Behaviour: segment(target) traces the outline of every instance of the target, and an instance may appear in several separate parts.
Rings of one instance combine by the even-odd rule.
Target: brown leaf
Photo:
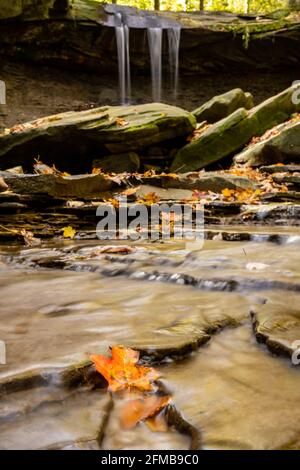
[[[130,429],[136,426],[137,423],[143,420],[147,419],[151,420],[148,424],[153,427],[153,431],[155,427],[155,421],[150,419],[160,413],[169,403],[172,397],[168,396],[145,396],[135,400],[130,401],[123,407],[121,417],[121,422],[122,426],[126,429]],[[157,427],[159,424],[157,421]]]

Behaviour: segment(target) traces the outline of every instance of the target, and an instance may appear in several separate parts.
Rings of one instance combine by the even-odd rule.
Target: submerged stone
[[[299,431],[300,409],[296,404],[299,398],[300,376],[297,370],[293,370],[289,365],[273,357],[265,350],[253,342],[251,327],[247,325],[222,332],[213,338],[212,342],[192,357],[178,364],[166,366],[163,371],[165,385],[173,391],[173,399],[179,409],[190,423],[202,431],[203,449],[214,450],[265,450],[299,448],[300,444]],[[181,384],[188,384],[185,388]]]
[[[289,296],[289,302],[287,303],[280,294],[273,293],[270,299],[262,305],[254,307],[251,312],[252,316],[254,332],[258,341],[265,343],[272,353],[289,357],[292,361],[293,365],[300,365],[300,307],[300,297],[296,294]]]

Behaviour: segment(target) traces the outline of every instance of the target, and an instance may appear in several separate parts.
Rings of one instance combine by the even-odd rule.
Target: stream
[[[299,311],[300,289],[300,228],[279,228],[231,228],[233,241],[224,241],[218,232],[200,250],[177,240],[150,242],[111,242],[79,240],[55,240],[36,247],[1,245],[0,251],[0,340],[6,343],[6,365],[0,365],[0,449],[294,449],[300,447],[300,370],[292,364],[293,343],[300,339],[300,316]],[[120,344],[140,350],[142,361],[159,369],[162,374],[161,387],[172,395],[167,432],[153,432],[143,421],[131,430],[122,429],[119,417],[122,398],[112,398],[100,376],[96,379],[89,362],[90,354],[108,354],[108,346]],[[104,245],[114,245],[114,249],[103,250]],[[249,241],[242,241],[246,232],[250,234]],[[120,250],[126,243],[127,251]]]

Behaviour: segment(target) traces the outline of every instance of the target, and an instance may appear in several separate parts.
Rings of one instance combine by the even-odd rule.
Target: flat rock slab
[[[223,174],[212,172],[192,172],[184,174],[181,173],[177,175],[172,174],[170,175],[166,174],[149,176],[139,175],[134,175],[129,179],[130,183],[135,184],[141,183],[159,187],[166,189],[173,188],[192,190],[205,191],[220,192],[224,189],[255,189],[255,183],[246,177],[240,177],[235,175]]]
[[[11,272],[1,270],[0,277],[1,304],[0,308],[1,328],[0,334],[7,347],[7,365],[1,367],[0,380],[6,382],[9,377],[35,370],[52,370],[56,368],[65,368],[89,359],[91,353],[107,353],[109,346],[115,344],[123,344],[140,349],[153,356],[180,355],[209,340],[209,332],[229,324],[235,324],[247,316],[249,308],[243,297],[237,294],[229,294],[225,298],[219,293],[208,292],[201,293],[191,287],[171,285],[166,289],[165,283],[138,282],[120,278],[105,278],[97,274],[52,270],[48,272]],[[105,253],[91,259],[105,266]],[[51,259],[51,253],[45,252],[44,261]],[[40,256],[34,248],[31,256]],[[10,297],[9,305],[4,299]],[[229,301],[232,308],[226,308]],[[80,261],[76,269],[80,270]]]
[[[300,410],[298,406],[300,381],[299,371],[273,357],[261,347],[254,343],[250,325],[224,331],[214,337],[211,343],[204,348],[194,357],[179,364],[167,366],[163,371],[165,383],[173,392],[173,399],[179,409],[190,423],[202,431],[203,449],[234,450],[244,450],[298,449],[300,445]]]
[[[275,354],[287,356],[291,358],[296,351],[300,349],[300,297],[296,295],[289,296],[288,304],[280,294],[274,293],[268,301],[264,305],[253,307],[252,312],[253,325],[256,338],[260,342],[265,343],[270,350]],[[299,360],[297,365],[300,363],[300,351],[298,355],[294,358]]]
[[[100,194],[117,186],[117,184],[107,177],[101,174],[68,176],[48,175],[35,175],[31,174],[25,175],[18,175],[2,172],[2,178],[11,190],[18,194],[27,195],[46,195],[55,198],[73,198],[96,198],[100,196]]]
[[[92,160],[111,153],[115,154],[134,151],[178,137],[188,136],[196,128],[196,121],[192,114],[179,108],[158,103],[133,106],[105,107],[79,112],[69,112],[47,117],[12,128],[0,135],[0,168],[5,169],[19,164],[25,167],[32,166],[34,157],[38,155],[44,163],[51,162],[58,163],[60,168],[70,167],[78,165],[91,164]],[[83,163],[77,161],[83,159]]]
[[[285,165],[281,164],[279,165],[275,165],[261,166],[259,169],[260,172],[263,172],[271,174],[278,173],[290,173],[299,172],[300,174],[300,165]]]
[[[187,200],[191,200],[193,197],[193,191],[185,189],[173,188],[161,188],[157,186],[145,185],[139,186],[133,196],[138,199],[142,199],[153,196],[154,201],[156,197],[159,200],[173,201]]]
[[[300,184],[300,174],[298,175],[277,175],[273,177],[273,179],[276,183],[283,184],[292,185],[298,188],[299,188]]]
[[[1,398],[0,433],[0,449],[5,450],[63,449],[75,446],[85,449],[99,449],[97,442],[106,419],[110,400],[108,395],[103,391],[96,390],[92,392],[84,389],[70,392],[52,387],[31,389],[27,391],[20,391]]]

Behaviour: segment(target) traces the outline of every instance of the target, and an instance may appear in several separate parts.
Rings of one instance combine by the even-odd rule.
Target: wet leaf
[[[114,392],[128,388],[135,388],[141,391],[150,391],[154,389],[154,383],[160,376],[159,372],[152,368],[138,365],[139,356],[139,352],[123,346],[115,346],[111,348],[111,359],[103,355],[92,355],[91,359],[94,363],[98,372],[106,379],[109,385],[109,390]]]
[[[122,427],[126,429],[130,429],[136,426],[138,422],[146,420],[151,430],[156,431],[167,430],[167,425],[163,417],[156,421],[154,418],[170,403],[171,397],[169,396],[144,396],[138,399],[129,401],[122,409],[121,417],[121,421]],[[162,422],[160,421],[164,421],[164,427]]]
[[[62,229],[63,231],[63,237],[65,238],[69,238],[73,239],[74,238],[76,234],[76,230],[71,226],[67,226]]]

